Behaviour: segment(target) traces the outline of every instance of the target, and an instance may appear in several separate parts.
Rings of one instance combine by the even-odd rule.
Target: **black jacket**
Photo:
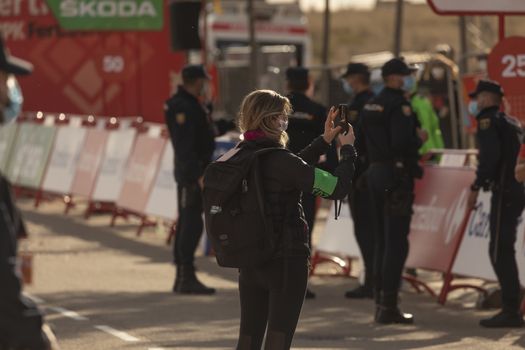
[[[326,118],[326,108],[312,100],[303,93],[297,92],[291,92],[288,96],[294,112],[289,117],[289,123],[287,131],[290,139],[288,147],[292,152],[296,154],[303,150],[306,147],[324,131],[324,125]]]
[[[281,254],[287,256],[297,255],[302,256],[309,254],[308,239],[308,229],[301,203],[301,192],[313,193],[329,199],[343,199],[349,193],[354,172],[354,161],[356,157],[356,153],[353,147],[348,145],[341,148],[341,160],[333,175],[313,166],[317,161],[320,155],[324,154],[330,146],[319,136],[315,141],[297,155],[290,152],[274,152],[261,156],[261,169],[263,169],[263,183],[265,194],[266,208],[270,211],[274,224],[277,245]],[[266,138],[243,142],[239,147],[259,149],[271,147],[280,147],[278,143]]]
[[[370,90],[365,90],[355,95],[351,102],[348,105],[348,109],[350,122],[354,130],[354,133],[356,137],[355,143],[355,147],[358,154],[358,160],[356,163],[356,178],[363,174],[368,166],[368,160],[366,148],[366,142],[364,132],[363,130],[362,111],[365,105],[374,97],[374,93]]]
[[[327,109],[322,105],[312,100],[302,92],[291,92],[288,96],[294,112],[289,116],[289,124],[287,132],[289,137],[289,142],[288,147],[293,153],[298,154],[322,133],[324,132],[324,126],[327,115]],[[338,163],[335,141],[326,153],[326,161],[318,165],[323,170],[333,171]]]
[[[418,151],[422,143],[416,133],[417,119],[412,110],[410,103],[404,96],[404,91],[390,88],[384,88],[379,94],[364,106],[362,115],[363,129],[365,136],[367,153],[370,163],[379,162],[387,162],[402,161],[415,172],[419,171],[417,163],[419,156]]]
[[[518,153],[520,148],[520,142],[517,130],[520,126],[513,126],[499,110],[499,106],[494,106],[482,110],[477,116],[477,131],[476,136],[479,149],[478,164],[474,186],[480,188],[498,188],[503,187],[508,190],[514,190],[521,193],[522,189],[522,184],[518,183],[514,176],[514,170]]]
[[[207,165],[211,162],[215,146],[213,126],[210,120],[208,110],[201,104],[197,98],[190,94],[180,85],[177,93],[165,102],[165,117],[174,149],[175,159],[175,179],[179,184],[184,185],[195,183],[202,176]]]

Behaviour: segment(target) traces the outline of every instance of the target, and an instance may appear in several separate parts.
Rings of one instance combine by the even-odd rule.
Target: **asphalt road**
[[[163,349],[234,349],[236,342],[239,318],[238,296],[235,270],[219,268],[212,258],[200,257],[197,262],[200,277],[206,284],[218,288],[216,296],[177,296],[170,292],[174,275],[170,250],[165,244],[165,236],[153,228],[146,230],[140,238],[135,235],[136,221],[119,221],[115,229],[108,226],[110,218],[106,215],[98,216],[86,221],[82,217],[81,206],[66,216],[62,214],[63,206],[56,202],[43,204],[40,209],[34,210],[29,202],[21,202],[31,235],[29,247],[34,253],[34,282],[25,288],[27,293],[38,298],[63,349],[87,350],[124,349],[158,350]],[[525,329],[513,330],[486,330],[478,327],[478,320],[491,314],[494,311],[479,311],[474,308],[477,295],[469,291],[455,291],[446,306],[440,306],[427,295],[419,295],[407,288],[402,294],[403,309],[416,315],[416,324],[412,326],[378,326],[372,323],[373,302],[369,300],[351,301],[343,298],[344,292],[358,283],[354,279],[331,277],[313,277],[311,281],[312,288],[317,294],[317,299],[305,302],[294,341],[293,349],[462,349],[525,349]],[[435,275],[422,273],[435,289],[440,287]]]

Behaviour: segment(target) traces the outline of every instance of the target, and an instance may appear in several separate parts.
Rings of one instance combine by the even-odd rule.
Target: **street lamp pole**
[[[258,51],[256,39],[255,34],[255,22],[256,22],[254,6],[254,0],[248,0],[248,4],[247,11],[249,33],[250,55],[250,65],[251,67],[250,72],[250,85],[252,90],[258,89]]]

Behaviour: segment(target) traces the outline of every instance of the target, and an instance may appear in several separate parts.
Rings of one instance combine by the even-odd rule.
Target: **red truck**
[[[163,122],[163,102],[173,93],[180,81],[180,70],[187,61],[199,63],[205,60],[214,77],[215,96],[221,96],[219,80],[221,79],[217,66],[226,59],[225,50],[234,46],[246,46],[248,42],[246,7],[246,1],[215,1],[204,6],[198,17],[203,51],[176,51],[173,47],[174,21],[181,17],[167,0],[1,0],[0,5],[0,29],[12,53],[31,61],[36,68],[30,77],[19,79],[25,97],[24,110],[104,116],[143,116],[146,121]],[[256,0],[258,17],[257,28],[257,40],[262,45],[291,45],[294,49],[295,63],[308,64],[310,52],[310,41],[306,27],[306,21],[297,4],[276,5]]]

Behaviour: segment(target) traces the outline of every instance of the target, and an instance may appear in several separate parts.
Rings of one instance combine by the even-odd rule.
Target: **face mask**
[[[279,129],[281,132],[285,132],[287,130],[288,126],[288,122],[287,118],[286,120],[282,119],[279,119]]]
[[[375,83],[371,85],[372,92],[376,95],[377,95],[383,90],[384,86],[384,84],[380,83]]]
[[[415,88],[415,80],[413,76],[411,75],[409,75],[404,77],[403,89],[408,92],[412,92]]]
[[[10,78],[7,83],[8,89],[8,95],[9,101],[8,105],[4,107],[3,111],[4,119],[4,123],[7,123],[15,119],[20,114],[23,100],[22,92],[18,84],[15,79]]]
[[[472,116],[476,116],[479,112],[478,108],[478,104],[476,100],[471,100],[468,105],[468,111]]]
[[[350,85],[346,79],[343,79],[342,81],[342,85],[345,92],[349,95],[353,95],[354,93],[352,86]]]

